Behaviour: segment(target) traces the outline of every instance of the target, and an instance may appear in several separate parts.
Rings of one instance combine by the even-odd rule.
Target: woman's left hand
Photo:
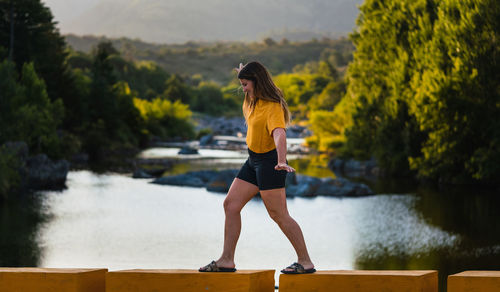
[[[279,163],[275,166],[275,170],[286,170],[288,172],[295,172],[295,169],[287,164],[285,163]]]

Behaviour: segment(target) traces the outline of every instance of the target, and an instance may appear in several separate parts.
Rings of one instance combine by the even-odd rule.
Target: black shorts
[[[237,175],[236,177],[258,186],[259,190],[266,190],[286,187],[285,184],[287,174],[287,170],[276,170],[274,169],[277,164],[277,153],[276,149],[263,153],[256,153],[248,149],[249,156]]]

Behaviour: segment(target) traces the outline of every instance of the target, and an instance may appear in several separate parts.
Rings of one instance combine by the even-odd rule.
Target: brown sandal
[[[237,270],[234,268],[230,268],[218,267],[215,261],[212,261],[211,263],[199,269],[199,272],[234,272]]]

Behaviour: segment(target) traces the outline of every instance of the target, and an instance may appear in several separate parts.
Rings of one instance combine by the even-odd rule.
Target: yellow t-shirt
[[[248,126],[246,140],[248,148],[252,151],[258,153],[264,153],[272,150],[276,148],[274,140],[272,136],[272,131],[276,128],[281,128],[286,129],[284,113],[280,103],[259,99],[258,99],[254,109],[249,117],[245,104],[243,106],[244,116],[247,117],[247,122]]]

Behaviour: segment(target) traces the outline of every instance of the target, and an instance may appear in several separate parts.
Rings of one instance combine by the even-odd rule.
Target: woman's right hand
[[[239,66],[239,68],[235,68],[235,70],[237,71],[238,75],[239,73],[243,67],[244,67],[242,63],[240,63]]]

